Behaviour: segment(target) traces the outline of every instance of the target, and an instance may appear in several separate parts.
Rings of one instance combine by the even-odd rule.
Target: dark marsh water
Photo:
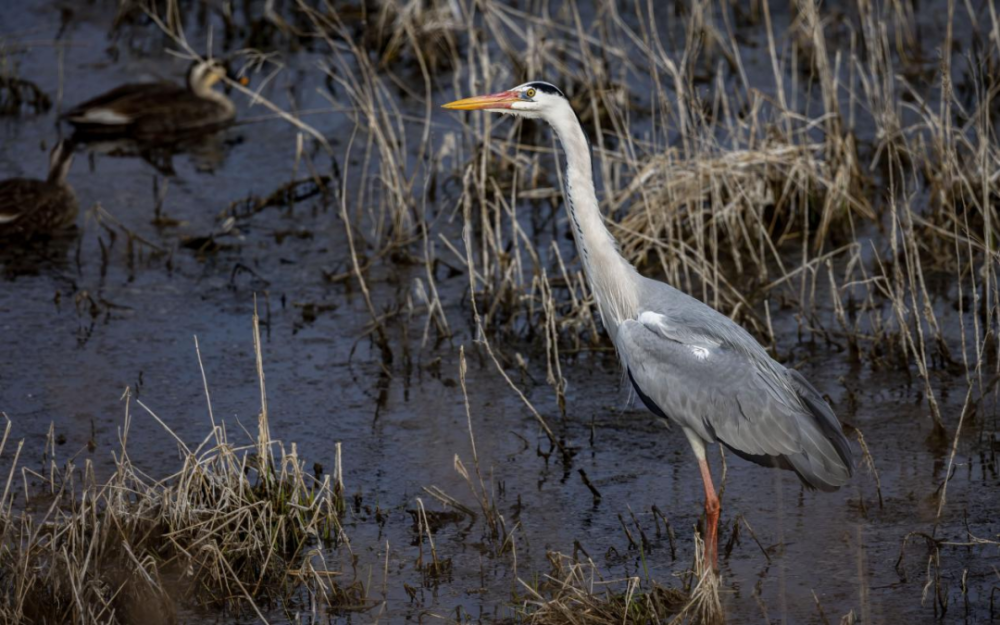
[[[264,324],[263,356],[273,436],[296,446],[305,462],[334,466],[334,443],[342,442],[345,485],[354,502],[345,524],[352,547],[327,554],[328,562],[369,585],[372,611],[330,617],[358,622],[484,621],[509,617],[518,578],[529,582],[550,571],[546,551],[572,553],[578,541],[610,580],[636,576],[670,586],[689,565],[703,491],[685,438],[658,425],[645,410],[631,406],[614,353],[597,351],[566,355],[562,364],[568,383],[565,418],[545,382],[544,355],[532,344],[498,345],[529,360],[528,374],[508,371],[576,454],[568,467],[554,453],[529,412],[474,343],[465,276],[440,271],[438,287],[455,337],[420,346],[425,315],[405,311],[421,267],[376,262],[367,277],[378,310],[401,311],[391,341],[397,360],[384,390],[379,387],[383,360],[369,333],[370,317],[357,286],[324,277],[349,270],[346,236],[335,207],[318,195],[289,207],[269,208],[238,224],[216,253],[197,254],[180,243],[219,229],[218,216],[233,200],[265,195],[308,172],[296,159],[296,130],[277,119],[233,126],[190,154],[175,155],[166,174],[143,159],[80,151],[70,177],[84,213],[96,203],[158,249],[110,236],[93,218],[81,213],[76,237],[41,261],[7,249],[0,263],[0,408],[13,422],[12,437],[24,440],[29,465],[40,463],[50,423],[60,440],[56,459],[88,457],[101,471],[110,468],[124,412],[122,393],[129,388],[187,442],[200,441],[210,429],[193,337],[199,341],[216,416],[234,433],[253,425],[260,405],[250,326],[255,294]],[[727,617],[731,623],[823,622],[816,600],[832,623],[852,611],[862,623],[932,622],[936,612],[933,595],[922,601],[929,552],[921,538],[913,539],[897,569],[903,538],[911,532],[932,532],[949,449],[927,443],[932,427],[916,376],[870,369],[819,343],[799,340],[793,313],[779,310],[775,322],[781,353],[830,398],[842,420],[863,430],[881,479],[881,507],[872,473],[860,467],[852,484],[833,494],[806,492],[790,474],[766,471],[729,456],[719,544],[725,545],[739,516],[750,522],[767,555],[745,534],[721,564]],[[56,111],[128,80],[181,77],[187,65],[168,56],[151,29],[109,38],[114,2],[67,3],[33,0],[3,7],[0,30],[18,70],[53,97],[53,111],[0,119],[0,176],[43,175],[48,147],[57,138]],[[509,527],[515,527],[517,558],[491,556],[479,522],[445,522],[434,536],[438,554],[452,562],[449,575],[429,581],[417,569],[418,546],[412,515],[418,496],[431,511],[443,508],[422,489],[435,486],[473,508],[476,501],[452,466],[455,455],[472,466],[464,401],[458,382],[458,346],[469,352],[468,386],[478,453]],[[996,409],[971,423],[959,446],[938,537],[956,543],[999,536]],[[1000,559],[995,545],[941,547],[940,582],[949,621],[988,622]],[[284,54],[290,67],[263,91],[280,105],[309,110],[329,105],[315,90],[322,82],[313,64],[324,55],[320,49]],[[131,456],[150,475],[168,475],[179,466],[178,449],[151,418],[137,410],[130,435]],[[306,117],[340,152],[352,131],[347,116],[329,112]],[[942,410],[953,426],[964,401],[965,386],[940,377]],[[635,531],[629,509],[650,540],[645,552],[630,546],[618,515]],[[676,533],[676,560],[665,536],[658,536],[652,506],[666,513]],[[750,76],[767,76],[765,45],[746,49]],[[438,138],[460,130],[453,115],[435,110],[433,131]],[[267,115],[234,93],[243,120]],[[921,17],[928,41],[939,40],[928,8]],[[206,41],[205,26],[192,19],[190,41]],[[603,497],[597,504],[577,470],[583,469]],[[162,196],[161,224],[153,223],[157,188]],[[423,105],[402,99],[402,106],[419,118]],[[791,18],[774,7],[777,32]],[[454,198],[444,197],[435,211],[451,212]],[[449,81],[436,96],[444,103],[452,96]]]

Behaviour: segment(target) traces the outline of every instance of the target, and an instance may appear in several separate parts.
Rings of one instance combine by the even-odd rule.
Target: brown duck
[[[68,228],[74,224],[78,210],[77,198],[66,179],[73,157],[73,147],[68,141],[61,141],[51,150],[47,180],[23,178],[13,178],[0,181],[0,239],[29,238],[40,235],[47,235]]]
[[[146,140],[183,135],[194,131],[215,129],[231,123],[235,117],[236,110],[232,100],[213,88],[227,73],[225,66],[217,60],[206,60],[193,63],[188,72],[186,87],[169,82],[139,83],[126,84],[78,105],[61,116],[76,128],[78,137],[127,137]],[[246,79],[242,77],[239,82],[246,85]]]

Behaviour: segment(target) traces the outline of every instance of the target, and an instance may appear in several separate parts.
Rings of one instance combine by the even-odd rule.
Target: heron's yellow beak
[[[490,95],[478,96],[459,100],[443,105],[443,108],[457,110],[507,109],[510,109],[512,104],[521,100],[520,95],[514,91],[505,91]]]

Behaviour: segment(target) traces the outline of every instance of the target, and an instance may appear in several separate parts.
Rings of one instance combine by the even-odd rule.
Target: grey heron
[[[717,535],[720,506],[706,458],[706,443],[719,442],[738,456],[757,464],[792,470],[807,487],[832,492],[847,482],[853,473],[851,447],[837,418],[823,397],[799,372],[777,363],[744,328],[709,306],[663,282],[644,277],[623,256],[605,224],[596,198],[590,144],[569,100],[555,85],[535,80],[503,92],[459,100],[443,106],[449,109],[486,111],[544,120],[552,127],[566,155],[566,198],[575,243],[603,322],[637,396],[650,411],[681,426],[698,461],[705,492],[705,549],[714,569],[718,569]]]

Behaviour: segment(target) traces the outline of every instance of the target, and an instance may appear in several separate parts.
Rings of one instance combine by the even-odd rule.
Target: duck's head
[[[208,60],[195,61],[188,70],[187,83],[190,90],[196,94],[203,95],[211,91],[216,83],[228,76],[232,80],[242,85],[246,85],[250,81],[245,77],[237,77],[231,73],[226,63],[215,59],[206,59]]]

